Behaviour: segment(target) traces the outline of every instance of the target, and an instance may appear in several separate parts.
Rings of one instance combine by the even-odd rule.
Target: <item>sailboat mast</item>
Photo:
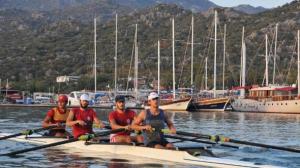
[[[297,74],[298,80],[297,78],[298,82],[298,96],[300,96],[300,30],[298,30],[298,52],[297,50],[298,58],[298,76]]]
[[[272,83],[275,84],[275,80],[276,68],[276,64],[277,50],[277,42],[278,28],[278,22],[276,25],[275,35],[275,39],[274,54],[274,59],[273,63],[274,61],[273,70],[273,79]]]
[[[175,28],[174,23],[174,17],[172,20],[172,50],[173,66],[173,101],[176,97],[175,88],[175,33],[174,26]]]
[[[207,70],[208,66],[207,68],[207,63],[208,59],[206,56],[205,61],[205,90],[208,90],[207,79],[208,81],[208,77],[207,74],[208,76]]]
[[[244,32],[245,30],[243,25],[242,32],[242,40],[241,55],[241,59],[240,68],[241,66],[240,71],[241,69],[240,74],[240,86],[242,86],[242,77],[243,63],[243,50],[244,36]]]
[[[137,25],[136,23],[135,36],[135,68],[134,77],[135,75],[134,81],[134,85],[135,97],[137,100],[138,92],[138,48],[137,33]]]
[[[265,68],[266,83],[266,86],[270,85],[269,84],[268,69],[268,37],[266,33],[265,37],[266,47],[266,52],[265,59],[266,63],[265,61],[266,68],[265,66],[266,70]]]
[[[158,76],[157,91],[160,96],[160,42],[158,39]]]
[[[223,50],[223,75],[222,86],[222,90],[226,89],[225,88],[225,64],[226,50],[226,23],[224,26],[224,41],[223,45],[224,43]]]
[[[94,18],[94,91],[96,94],[97,88],[97,62],[96,64],[97,58],[97,54],[96,56],[97,52],[97,46],[96,42],[97,38],[96,29],[97,27],[96,26],[97,22],[96,24],[96,18]]]
[[[241,97],[243,98],[245,97],[245,93],[246,79],[246,45],[244,40],[242,43],[242,52],[243,50],[242,55],[242,81],[241,86],[242,84]]]
[[[191,44],[191,87],[193,87],[193,81],[194,83],[193,78],[193,69],[194,59],[193,61],[194,57],[194,18],[192,15],[192,25],[191,23],[192,27],[192,31]]]
[[[118,16],[116,12],[115,19],[115,79],[114,83],[115,97],[117,94],[117,57],[118,53],[117,55],[118,49]]]
[[[215,33],[214,48],[214,85],[213,92],[214,90],[213,97],[216,98],[216,58],[217,52],[216,54],[217,50],[217,11],[215,11],[215,24],[214,22],[215,29]]]

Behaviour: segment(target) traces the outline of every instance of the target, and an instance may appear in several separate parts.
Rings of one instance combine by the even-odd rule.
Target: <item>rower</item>
[[[136,113],[134,111],[127,109],[125,109],[125,97],[122,95],[116,95],[115,100],[116,110],[109,113],[109,120],[112,130],[122,128],[124,128],[126,131],[113,134],[110,135],[110,142],[117,143],[128,143],[135,142],[142,143],[144,138],[140,135],[132,136],[130,136],[132,130],[131,128],[131,124],[135,117],[136,117]]]
[[[148,103],[150,107],[150,109],[145,110],[140,113],[139,114],[133,122],[132,124],[132,128],[138,130],[142,130],[142,132],[144,140],[144,144],[149,147],[160,148],[167,148],[172,149],[174,148],[173,144],[168,142],[165,138],[163,132],[162,134],[162,129],[164,129],[166,123],[170,131],[171,134],[175,134],[176,130],[173,123],[165,113],[162,109],[159,108],[159,97],[157,93],[153,92],[151,92],[148,97]],[[142,126],[140,125],[142,122]]]
[[[57,128],[54,128],[50,130],[45,134],[46,136],[65,137],[69,135],[69,133],[65,130],[65,126],[66,120],[68,116],[69,112],[69,110],[66,106],[68,101],[68,97],[65,95],[60,95],[58,98],[58,102],[57,107],[55,107],[51,109],[47,112],[47,114],[42,123],[42,126],[45,128],[52,126],[57,126]]]
[[[70,111],[66,124],[71,127],[72,127],[73,135],[76,139],[77,138],[82,135],[87,134],[92,134],[93,132],[93,124],[97,126],[98,127],[103,128],[104,126],[104,124],[100,121],[96,115],[96,113],[92,108],[88,108],[89,103],[90,99],[88,95],[86,94],[82,94],[80,97],[80,107],[74,108]]]

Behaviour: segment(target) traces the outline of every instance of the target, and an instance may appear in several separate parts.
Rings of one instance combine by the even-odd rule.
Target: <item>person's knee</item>
[[[126,143],[131,143],[132,142],[130,137],[128,136],[127,135],[125,139],[124,137]]]
[[[166,148],[174,148],[174,145],[172,143],[168,143],[166,146]]]

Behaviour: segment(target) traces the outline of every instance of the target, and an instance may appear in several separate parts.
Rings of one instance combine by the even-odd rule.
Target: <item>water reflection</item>
[[[170,112],[168,114],[174,122],[177,130],[207,134],[211,135],[222,134],[231,138],[289,147],[300,148],[300,115],[296,114],[280,114],[258,113],[219,112],[213,112],[201,113],[197,112],[189,113],[182,113]],[[132,167],[187,167],[184,165],[154,161],[150,159],[144,161],[137,157],[125,156],[117,156],[100,153],[98,157],[92,157],[80,154],[65,152],[62,150],[46,149],[48,150],[35,151],[15,158],[1,157],[0,160],[1,167],[93,167],[108,167],[112,168],[117,167]],[[22,130],[30,128],[40,128],[42,120],[49,108],[0,108],[0,132],[16,133]],[[226,151],[223,150],[221,154],[230,158],[236,158],[244,160],[261,162],[290,167],[300,167],[300,158],[299,154],[261,148],[243,147],[239,150],[226,147]],[[30,147],[31,145],[9,141],[0,141],[0,154],[17,149]],[[103,121],[107,121],[108,113],[112,110],[102,110],[96,109],[98,117]]]

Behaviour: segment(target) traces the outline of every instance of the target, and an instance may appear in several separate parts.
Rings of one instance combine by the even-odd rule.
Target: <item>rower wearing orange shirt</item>
[[[50,130],[49,131],[46,135],[49,136],[64,137],[70,134],[65,130],[65,124],[70,110],[66,107],[68,101],[68,97],[65,95],[60,95],[58,98],[58,106],[51,109],[48,111],[46,116],[43,121],[42,126],[45,128],[52,126],[57,126],[57,128],[54,128]]]

